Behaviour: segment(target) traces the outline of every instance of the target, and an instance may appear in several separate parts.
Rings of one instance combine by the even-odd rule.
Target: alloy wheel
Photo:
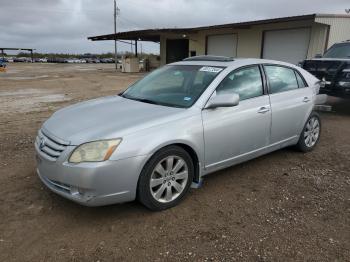
[[[187,183],[189,170],[187,165],[184,159],[178,156],[167,156],[167,157],[158,162],[158,163],[153,170],[150,181],[150,188],[153,198],[159,202],[164,203],[168,203],[174,200],[181,195],[185,188]]]
[[[304,133],[304,137],[305,145],[310,148],[314,146],[316,143],[319,137],[320,129],[320,124],[318,119],[316,118],[318,117],[313,117],[311,118],[310,118],[306,126]]]

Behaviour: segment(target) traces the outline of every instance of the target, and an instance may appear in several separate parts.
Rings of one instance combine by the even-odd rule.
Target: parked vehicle
[[[87,58],[85,59],[86,63],[93,63],[93,59],[91,58]]]
[[[0,72],[6,72],[6,68],[7,64],[5,63],[7,63],[7,59],[3,58],[0,58]]]
[[[323,56],[317,55],[315,59],[306,60],[301,63],[301,67],[308,71],[315,76],[321,80],[322,80],[323,84],[320,89],[320,93],[344,98],[350,98],[350,41],[344,41],[346,42],[337,43],[327,50]]]
[[[65,59],[64,58],[56,57],[49,57],[47,60],[47,62],[52,63],[65,63]]]
[[[112,58],[103,58],[99,60],[101,61],[99,62],[104,63],[114,63],[114,59]]]
[[[172,207],[179,203],[188,191],[191,185],[198,186],[205,175],[213,172],[288,146],[296,145],[301,151],[306,152],[313,150],[319,140],[321,128],[320,118],[313,110],[319,87],[319,80],[301,68],[287,63],[260,59],[233,59],[221,57],[202,56],[189,58],[183,61],[167,65],[155,71],[133,84],[123,94],[82,102],[57,111],[44,123],[38,134],[35,144],[37,155],[37,172],[43,183],[54,192],[78,203],[89,206],[98,206],[131,201],[136,198],[147,207],[153,210],[160,210]]]
[[[17,62],[23,62],[30,63],[31,62],[31,58],[27,57],[17,57],[12,61]]]

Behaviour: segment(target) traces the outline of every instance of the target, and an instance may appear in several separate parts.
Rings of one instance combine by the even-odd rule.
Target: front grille
[[[51,136],[48,136],[44,131],[40,130],[39,129],[38,135],[36,138],[36,142],[35,142],[38,149],[42,153],[44,157],[51,161],[56,161],[57,159],[66,148],[69,143],[67,143],[63,141],[59,141]]]
[[[339,68],[343,66],[343,62],[339,61],[326,61],[312,60],[308,60],[310,61],[305,61],[303,68],[308,71],[312,72],[321,73],[335,74]]]
[[[304,62],[303,68],[308,71],[316,77],[321,80],[322,80],[333,82],[337,77],[338,79],[338,75],[346,65],[346,63],[342,61],[338,61],[330,60],[331,61],[323,60],[325,61],[319,60],[308,60]]]

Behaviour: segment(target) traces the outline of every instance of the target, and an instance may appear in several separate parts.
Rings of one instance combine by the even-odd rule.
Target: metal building
[[[198,55],[219,55],[235,57],[242,57],[265,58],[290,62],[295,64],[307,58],[312,58],[317,54],[321,54],[334,43],[350,39],[350,15],[322,14],[312,14],[307,15],[243,22],[210,26],[191,28],[153,29],[132,31],[117,33],[116,37],[120,40],[149,41],[160,42],[160,47],[161,65],[181,60],[186,57]],[[96,36],[87,38],[93,41],[108,40],[114,40],[115,34]]]

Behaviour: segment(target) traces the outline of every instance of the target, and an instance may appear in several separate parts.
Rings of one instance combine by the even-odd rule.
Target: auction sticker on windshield
[[[214,67],[210,67],[206,66],[204,67],[203,67],[198,71],[207,72],[218,73],[224,69],[222,68]]]

